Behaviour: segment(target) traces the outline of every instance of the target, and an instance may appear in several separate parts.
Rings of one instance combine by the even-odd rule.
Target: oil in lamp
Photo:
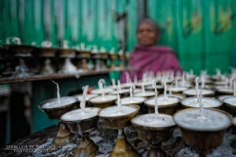
[[[105,95],[105,92],[109,92],[110,88],[106,89],[103,88],[103,85],[105,85],[105,81],[104,79],[100,79],[98,83],[99,87],[99,94],[101,94],[101,96],[98,96],[90,99],[89,102],[95,107],[103,108],[108,107],[114,105],[115,105],[115,101],[117,100],[117,96],[115,95]],[[111,90],[113,91],[112,88]]]
[[[168,97],[166,93],[167,93],[166,84],[165,82],[165,87],[164,96],[157,99],[152,98],[145,101],[145,105],[147,105],[149,110],[149,113],[153,113],[155,112],[155,108],[156,100],[158,100],[158,108],[160,113],[168,114],[173,115],[175,113],[177,104],[179,103],[179,99],[175,97]],[[153,84],[154,88],[156,82],[154,80]]]
[[[88,156],[96,156],[98,153],[98,146],[94,144],[94,143],[89,137],[89,132],[96,128],[96,127],[98,119],[97,113],[102,109],[95,107],[85,107],[86,99],[86,95],[88,88],[88,86],[84,86],[86,87],[83,87],[84,91],[83,93],[83,97],[80,103],[80,109],[73,110],[64,114],[60,117],[61,121],[62,121],[67,124],[67,125],[70,129],[71,133],[77,134],[82,137],[81,138],[76,150],[75,151],[73,156],[75,157]]]
[[[102,126],[107,128],[114,129],[118,129],[118,134],[117,138],[116,143],[112,151],[109,156],[110,157],[124,156],[129,157],[134,157],[138,156],[137,152],[134,149],[127,141],[127,140],[123,132],[123,128],[129,126],[130,124],[130,120],[136,115],[139,110],[140,107],[136,105],[122,105],[119,94],[117,92],[118,102],[118,106],[114,106],[105,108],[98,113],[98,115],[100,119],[102,122]]]
[[[161,148],[162,142],[164,142],[170,140],[175,127],[175,123],[173,121],[172,116],[165,114],[160,114],[158,110],[159,110],[159,106],[157,94],[157,90],[155,90],[155,105],[154,103],[155,112],[138,116],[132,119],[131,121],[133,126],[137,129],[138,137],[142,140],[150,143],[151,149],[148,153],[148,156],[153,157],[167,157],[167,155]],[[156,82],[152,85],[156,86]]]
[[[75,97],[63,96],[65,97],[60,97],[59,90],[59,86],[58,84],[54,82],[57,86],[57,98],[47,100],[41,103],[38,107],[47,114],[48,118],[54,120],[60,119],[61,115],[65,114],[65,113],[70,111],[73,110],[77,102],[77,100]],[[76,140],[77,136],[76,134],[70,132],[69,128],[66,125],[63,121],[60,121],[60,127],[52,143],[57,147],[59,146],[63,146]]]

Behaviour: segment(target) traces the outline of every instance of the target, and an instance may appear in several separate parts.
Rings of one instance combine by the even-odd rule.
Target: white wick
[[[190,74],[188,73],[186,73],[186,79],[189,80],[190,80]]]
[[[174,71],[172,69],[171,74],[171,80],[175,79],[174,78]]]
[[[133,86],[132,82],[129,78],[130,88],[130,97],[132,101],[133,95],[132,90]]]
[[[154,75],[153,71],[150,71],[149,74],[149,81],[152,81],[154,76]]]
[[[117,99],[118,109],[120,110],[122,102],[122,100],[120,98],[119,92],[117,88]]]
[[[202,80],[201,84],[201,88],[204,88],[205,86],[205,77],[204,74],[201,78],[201,82]]]
[[[114,89],[116,86],[115,79],[110,80],[112,81],[112,85]]]
[[[200,97],[199,104],[200,112],[200,116],[203,117],[203,109],[202,96],[202,90],[201,88]]]
[[[164,99],[167,100],[168,96],[167,95],[167,91],[166,80],[164,80]]]
[[[161,80],[161,73],[159,72],[156,73],[156,78],[157,80]]]
[[[56,84],[57,88],[57,97],[59,106],[61,106],[60,95],[60,89],[58,83],[56,83],[56,82],[52,80],[53,83]]]
[[[191,68],[190,73],[191,78],[193,75],[193,70]]]
[[[102,97],[104,97],[105,96],[103,87],[103,83],[105,86],[105,80],[104,79],[100,79],[98,83],[98,85],[102,93]]]
[[[233,84],[234,80],[232,76],[230,80],[229,79],[230,84],[231,85],[229,85],[231,90],[233,90],[234,86],[233,88]]]
[[[88,89],[89,86],[87,85],[83,87],[82,88],[83,92],[83,96],[81,102],[80,103],[80,107],[82,111],[83,112],[84,112],[86,100],[86,97]]]
[[[176,77],[179,78],[181,77],[181,72],[179,71],[177,71],[177,73]]]
[[[142,93],[145,93],[144,81],[143,83],[142,81]]]
[[[229,81],[226,77],[225,84],[226,89],[228,86],[228,81]]]
[[[185,82],[185,72],[183,72],[182,77],[182,86],[184,86]]]
[[[177,77],[175,80],[175,87],[178,88],[178,82],[179,78]]]
[[[68,43],[70,43],[66,40],[63,40],[63,48],[69,48]]]
[[[217,75],[219,78],[221,75],[221,70],[220,69],[216,69]]]
[[[234,81],[234,96],[236,96],[236,81]]]
[[[175,82],[173,82],[170,87],[169,91],[169,95],[172,95],[172,88],[174,83],[175,85]]]
[[[129,73],[127,72],[125,72],[126,78],[126,83],[128,83],[130,78]]]
[[[118,81],[118,91],[121,91],[120,83],[121,84],[119,79]]]
[[[170,78],[170,71],[167,71],[167,78]]]
[[[137,74],[135,74],[134,77],[134,82],[136,85],[138,81],[137,78]]]
[[[83,41],[80,45],[81,50],[85,50],[85,43]]]
[[[198,80],[199,82],[199,78],[198,76],[195,80],[196,88],[195,86],[196,90],[197,101],[199,104],[199,98],[198,89],[198,84],[199,86],[198,82],[199,84]]]
[[[157,116],[158,112],[158,96],[157,98],[158,93],[156,87],[157,82],[155,81],[153,81],[152,84],[155,89],[155,113]]]

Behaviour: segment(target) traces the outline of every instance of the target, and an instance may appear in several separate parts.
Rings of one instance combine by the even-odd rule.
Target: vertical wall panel
[[[135,1],[131,1],[129,2],[128,15],[128,50],[130,51],[132,50],[134,45],[137,44],[136,37],[136,26],[138,22],[137,13],[137,2]]]
[[[42,41],[46,40],[45,39],[45,34],[43,24],[43,5],[42,0],[34,0],[34,34],[33,32],[34,36],[34,37],[33,41],[37,43],[36,44],[37,46],[41,46]]]
[[[217,67],[222,69],[220,70],[224,71],[229,70],[228,65],[232,65],[232,61],[233,41],[234,36],[233,33],[233,25],[231,19],[231,15],[233,15],[233,4],[231,0],[221,0],[215,1],[216,0],[212,0],[208,1],[205,1],[205,6],[208,6],[209,9],[205,16],[210,21],[206,23],[205,28],[206,34],[205,38],[206,64],[206,68],[210,70],[208,72],[213,73]]]
[[[178,19],[177,23],[178,51],[177,49],[179,59],[182,66],[183,66],[184,70],[187,70],[194,69],[194,72],[199,73],[201,69],[205,68],[204,67],[204,61],[203,63],[204,58],[203,49],[202,37],[203,39],[202,28],[202,6],[201,1],[197,0],[179,0],[177,4],[177,11]]]
[[[114,12],[121,14],[127,11],[128,15],[128,50],[132,50],[134,45],[137,43],[135,30],[137,22],[137,0],[43,0],[11,0],[7,1],[0,1],[0,6],[2,13],[0,16],[0,39],[5,43],[6,38],[12,36],[19,36],[24,44],[31,44],[34,40],[39,47],[44,39],[52,41],[54,46],[59,46],[59,42],[65,39],[70,41],[70,47],[85,41],[86,46],[91,45],[96,45],[99,47],[104,46],[108,51],[114,46],[118,52],[118,39],[123,40],[122,32],[118,34],[118,29],[124,28],[115,21]],[[227,66],[232,65],[231,57],[233,46],[233,41],[236,40],[236,24],[236,0],[153,0],[148,0],[148,15],[159,23],[162,30],[162,38],[158,44],[161,44],[172,47],[175,51],[185,71],[193,68],[197,74],[202,69],[208,69],[209,73],[214,73],[216,67],[220,67],[223,71],[228,70]],[[214,32],[217,26],[218,33]]]

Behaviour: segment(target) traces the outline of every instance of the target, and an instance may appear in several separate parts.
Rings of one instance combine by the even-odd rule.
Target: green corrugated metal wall
[[[126,9],[128,12],[128,49],[132,50],[133,46],[136,42],[135,35],[135,27],[137,23],[137,4],[136,0],[41,0],[2,0],[0,3],[0,8],[3,12],[0,15],[0,39],[4,42],[7,37],[12,36],[19,36],[25,44],[31,44],[34,40],[39,47],[42,41],[47,39],[52,41],[54,45],[59,45],[59,39],[65,39],[70,41],[70,46],[73,46],[84,41],[86,45],[92,45],[96,44],[99,47],[103,46],[109,50],[113,47],[118,47],[118,43],[117,24],[114,17],[114,12],[123,13]],[[171,46],[175,50],[182,65],[185,70],[194,69],[196,73],[205,68],[208,69],[209,73],[214,73],[215,68],[219,66],[223,71],[228,70],[228,66],[232,65],[232,59],[233,43],[236,38],[236,0],[148,0],[148,15],[156,20],[161,26],[163,35],[160,44]]]

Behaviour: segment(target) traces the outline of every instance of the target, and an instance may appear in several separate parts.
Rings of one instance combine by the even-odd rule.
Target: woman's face
[[[160,36],[161,35],[157,35],[154,28],[153,27],[153,26],[147,23],[143,23],[139,25],[137,32],[137,39],[140,45],[145,46],[154,46],[159,38]]]

